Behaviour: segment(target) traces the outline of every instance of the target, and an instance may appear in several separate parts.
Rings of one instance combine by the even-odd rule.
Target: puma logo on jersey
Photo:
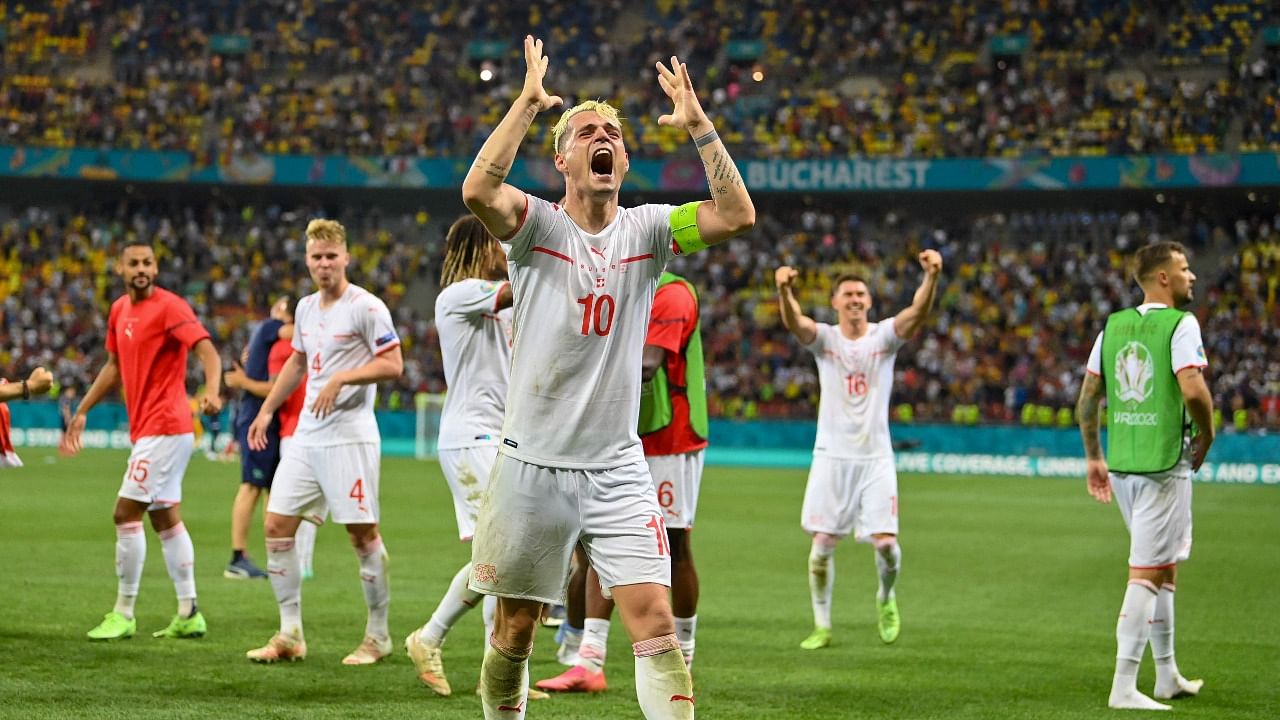
[[[589,246],[589,250],[602,258],[605,258],[605,255],[603,251],[594,247]]]

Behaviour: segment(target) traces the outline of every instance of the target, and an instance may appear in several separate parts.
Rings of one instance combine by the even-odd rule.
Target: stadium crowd
[[[941,251],[947,268],[934,329],[901,351],[893,412],[901,420],[1059,423],[1073,405],[1089,345],[1108,312],[1137,300],[1137,289],[1123,271],[1125,253],[1155,238],[1178,240],[1190,248],[1198,275],[1196,311],[1204,327],[1216,401],[1229,422],[1242,410],[1250,427],[1280,427],[1280,360],[1267,350],[1280,343],[1280,213],[1217,217],[1211,207],[1120,212],[1045,211],[953,216],[936,220],[893,212],[866,214],[821,204],[797,208],[775,203],[749,237],[676,262],[672,269],[686,274],[700,287],[712,414],[727,417],[812,417],[819,392],[812,358],[779,325],[772,270],[784,263],[801,267],[800,298],[818,320],[832,321],[828,300],[832,273],[846,269],[868,277],[877,308],[892,312],[906,305],[919,280],[914,255],[924,247]],[[127,236],[152,238],[161,255],[160,283],[189,297],[229,361],[244,347],[249,330],[277,293],[308,291],[299,245],[299,231],[316,208],[247,207],[234,213],[215,203],[180,208],[121,205],[91,210],[9,208],[0,219],[0,376],[17,377],[38,363],[50,366],[61,383],[86,386],[101,363],[106,308],[121,288],[110,272],[113,246]],[[389,303],[405,344],[405,374],[383,401],[391,407],[411,407],[411,394],[445,390],[434,327],[429,317],[431,294],[439,269],[444,218],[353,209],[334,215],[350,229],[354,281],[375,290]]]
[[[518,39],[527,32],[545,38],[552,61],[548,86],[570,95],[611,97],[624,108],[633,156],[662,156],[683,144],[679,134],[655,124],[665,99],[652,75],[653,62],[675,53],[688,60],[722,136],[737,156],[805,158],[836,155],[949,157],[1042,153],[1065,154],[1191,153],[1221,151],[1238,131],[1242,147],[1276,147],[1273,53],[1253,49],[1273,17],[1264,0],[1184,0],[1154,4],[1101,0],[982,0],[961,4],[900,0],[884,3],[850,0],[820,5],[762,0],[656,0],[630,6],[621,2],[536,4],[499,0],[479,4],[448,0],[249,3],[239,0],[144,3],[133,0],[64,1],[18,17],[5,48],[6,71],[0,81],[0,142],[17,145],[141,148],[190,152],[202,163],[217,163],[244,152],[470,157],[524,77]],[[1236,117],[1264,117],[1236,129]]]

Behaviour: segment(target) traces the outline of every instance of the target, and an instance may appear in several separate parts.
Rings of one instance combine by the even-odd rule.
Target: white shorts
[[[485,594],[563,604],[574,548],[580,541],[600,578],[606,598],[614,586],[644,583],[670,584],[670,552],[664,522],[647,465],[643,461],[604,471],[541,467],[499,454],[480,511],[472,549],[471,589]]]
[[[658,503],[664,514],[667,527],[675,529],[690,529],[694,525],[701,478],[704,462],[704,450],[678,454],[645,456],[655,486]]]
[[[843,537],[852,534],[858,541],[869,542],[874,534],[898,534],[898,500],[896,466],[892,457],[863,460],[854,460],[815,455],[812,462],[802,508],[802,527],[808,534],[825,533]]]
[[[380,443],[352,443],[333,446],[310,446],[290,443],[277,468],[268,504],[268,511],[280,515],[303,518],[317,524],[323,523],[325,512],[332,512],[333,521],[342,525],[378,523],[379,513],[378,491],[380,472]]]
[[[194,433],[187,434],[150,436],[140,438],[133,445],[128,464],[118,496],[140,502],[149,503],[149,510],[166,508],[180,504],[182,497],[182,481],[194,448]]]
[[[1190,557],[1192,537],[1191,499],[1192,493],[1192,473],[1189,461],[1184,459],[1170,471],[1152,475],[1117,473],[1110,474],[1113,493],[1131,537],[1129,563],[1132,568],[1147,569],[1169,567]]]
[[[497,445],[488,445],[454,449],[442,449],[438,451],[439,462],[452,495],[459,535],[461,541],[469,541],[474,534],[481,501],[488,483],[497,453]]]

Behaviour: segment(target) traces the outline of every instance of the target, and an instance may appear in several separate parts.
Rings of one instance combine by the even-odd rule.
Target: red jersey
[[[144,437],[193,433],[194,425],[186,394],[186,377],[188,350],[201,340],[209,338],[209,334],[184,299],[157,286],[149,298],[134,303],[127,294],[116,300],[110,308],[105,349],[116,356],[123,388],[132,442]]]
[[[666,370],[670,386],[683,388],[686,384],[684,350],[698,323],[698,310],[696,300],[683,283],[673,282],[659,288],[655,295],[645,344],[663,348],[666,352]],[[708,440],[698,437],[691,425],[688,399],[684,392],[671,392],[672,422],[660,430],[641,436],[645,456],[679,454],[702,449],[708,445]]]
[[[304,374],[298,386],[277,410],[277,415],[280,425],[280,435],[282,439],[294,435],[304,405],[306,388],[306,375]],[[278,375],[294,352],[291,340],[280,338],[272,345],[268,358],[268,373],[273,377]]]

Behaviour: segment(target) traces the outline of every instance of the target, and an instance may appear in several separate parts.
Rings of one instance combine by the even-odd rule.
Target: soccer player
[[[441,414],[438,442],[440,464],[453,497],[460,541],[471,542],[480,503],[492,468],[501,431],[510,367],[512,291],[507,278],[507,261],[501,245],[473,215],[456,219],[447,234],[435,315],[448,391]],[[405,646],[421,681],[439,695],[448,696],[452,692],[443,668],[441,647],[449,630],[465,613],[481,602],[483,595],[467,587],[471,566],[469,562],[458,571],[430,620],[405,638]],[[483,598],[484,625],[491,630],[496,598]]]
[[[232,557],[223,576],[232,579],[267,579],[267,573],[255,565],[247,554],[248,531],[255,507],[263,494],[269,492],[282,452],[282,439],[292,434],[292,426],[287,434],[283,426],[290,421],[294,428],[305,396],[305,380],[285,401],[267,432],[267,447],[261,451],[250,449],[247,438],[248,428],[256,417],[277,375],[292,352],[291,345],[295,299],[283,295],[272,305],[269,317],[253,333],[244,354],[244,367],[237,366],[224,377],[228,388],[245,390],[245,395],[238,407],[235,425],[236,438],[240,447],[243,477],[232,507]],[[299,527],[296,539],[305,577],[315,538],[315,524],[305,523]]]
[[[223,576],[229,579],[266,579],[267,574],[250,559],[247,552],[249,528],[255,507],[264,492],[269,490],[279,458],[279,424],[277,419],[268,430],[267,447],[261,451],[250,449],[247,440],[248,428],[257,415],[263,400],[269,392],[272,379],[268,372],[268,356],[285,322],[284,314],[290,301],[288,297],[281,297],[271,307],[269,317],[254,330],[243,355],[243,367],[238,364],[223,379],[229,388],[244,390],[244,396],[238,406],[233,429],[241,452],[241,482],[233,503],[231,519],[232,556]]]
[[[246,652],[248,659],[264,663],[302,660],[306,654],[301,611],[302,575],[294,536],[304,517],[319,523],[326,507],[335,521],[345,526],[358,558],[369,617],[362,643],[342,660],[345,665],[374,664],[392,652],[387,616],[390,596],[386,569],[387,555],[379,530],[380,437],[374,413],[377,382],[398,378],[404,368],[400,342],[387,306],[374,295],[348,281],[346,271],[349,261],[345,228],[335,221],[316,219],[306,225],[306,264],[318,291],[298,302],[292,355],[281,370],[247,435],[251,449],[264,450],[274,414],[307,375],[305,407],[289,448],[277,468],[266,521],[268,571],[280,612],[280,630],[262,647]]]
[[[672,567],[672,597],[676,634],[686,665],[692,666],[695,646],[696,614],[699,585],[690,545],[708,431],[703,358],[696,291],[688,281],[671,273],[663,273],[655,296],[642,362],[643,384],[638,428],[647,464],[655,484],[656,497],[664,515]],[[585,582],[589,606],[574,667],[557,677],[536,683],[538,689],[568,692],[600,692],[607,688],[603,670],[613,603],[600,594],[598,576],[592,571]]]
[[[52,386],[52,374],[44,367],[36,367],[28,378],[19,382],[11,383],[0,377],[0,467],[22,467],[22,463],[13,446],[10,435],[10,413],[5,401],[20,399],[28,400],[34,395],[42,395],[48,392]]]
[[[796,269],[783,265],[775,273],[782,323],[817,360],[820,386],[819,416],[814,453],[802,508],[801,526],[812,538],[809,560],[809,581],[815,628],[800,647],[811,650],[829,646],[832,637],[831,604],[835,573],[834,552],[839,541],[852,533],[857,541],[873,543],[879,584],[876,600],[879,636],[885,644],[895,642],[901,629],[894,588],[902,557],[898,541],[898,496],[896,471],[888,425],[888,415],[896,353],[930,319],[943,259],[936,250],[925,250],[917,257],[925,276],[915,293],[911,305],[885,321],[870,322],[872,300],[867,283],[860,277],[844,274],[833,281],[831,304],[836,313],[837,325],[818,323],[803,313],[794,292]]]
[[[740,175],[695,95],[686,66],[672,56],[670,68],[657,62],[659,83],[673,103],[673,112],[659,117],[660,124],[688,131],[707,170],[713,200],[676,207],[665,205],[619,206],[619,189],[629,167],[618,111],[603,102],[587,101],[565,111],[553,130],[554,166],[566,178],[564,206],[533,197],[504,182],[522,140],[537,114],[562,103],[542,86],[548,63],[539,40],[525,37],[527,71],[522,92],[481,149],[462,186],[465,204],[507,246],[514,297],[512,368],[499,453],[480,512],[473,547],[472,589],[499,597],[496,623],[480,674],[485,718],[522,718],[525,712],[529,654],[543,604],[562,601],[573,548],[581,540],[608,593],[615,599],[634,645],[638,702],[646,718],[693,718],[692,685],[676,636],[667,590],[670,567],[664,523],[636,429],[640,400],[642,350],[654,294],[663,268],[673,256],[697,250],[750,230],[756,213]]]
[[[200,410],[208,416],[220,412],[221,362],[207,331],[184,299],[154,284],[158,268],[153,247],[145,241],[131,240],[122,247],[115,269],[125,280],[127,292],[113,303],[108,316],[106,346],[108,357],[76,411],[63,438],[64,452],[72,456],[80,451],[88,412],[118,385],[123,385],[132,449],[113,515],[117,533],[115,563],[119,580],[116,606],[87,636],[92,640],[114,640],[132,637],[136,631],[134,613],[146,552],[142,520],[146,513],[160,537],[163,555],[178,598],[178,612],[167,627],[152,634],[156,637],[179,638],[201,637],[208,628],[198,608],[194,569],[194,547],[181,517],[182,479],[194,448],[194,421],[188,409],[185,385],[188,350],[195,353],[204,371],[204,392],[199,401]]]
[[[1156,668],[1155,699],[1170,699],[1198,694],[1204,681],[1185,679],[1179,672],[1174,653],[1174,595],[1178,563],[1190,556],[1192,475],[1200,468],[1214,439],[1212,398],[1202,371],[1208,365],[1196,316],[1181,309],[1192,300],[1195,278],[1182,245],[1162,241],[1142,247],[1134,256],[1134,277],[1144,293],[1142,305],[1112,313],[1092,346],[1076,409],[1086,453],[1087,489],[1098,502],[1109,503],[1114,495],[1130,534],[1129,577],[1116,628],[1117,658],[1108,704],[1110,708],[1167,710],[1171,707],[1136,690],[1137,672],[1149,640]],[[1106,398],[1108,435],[1105,458],[1100,444],[1099,406]]]

